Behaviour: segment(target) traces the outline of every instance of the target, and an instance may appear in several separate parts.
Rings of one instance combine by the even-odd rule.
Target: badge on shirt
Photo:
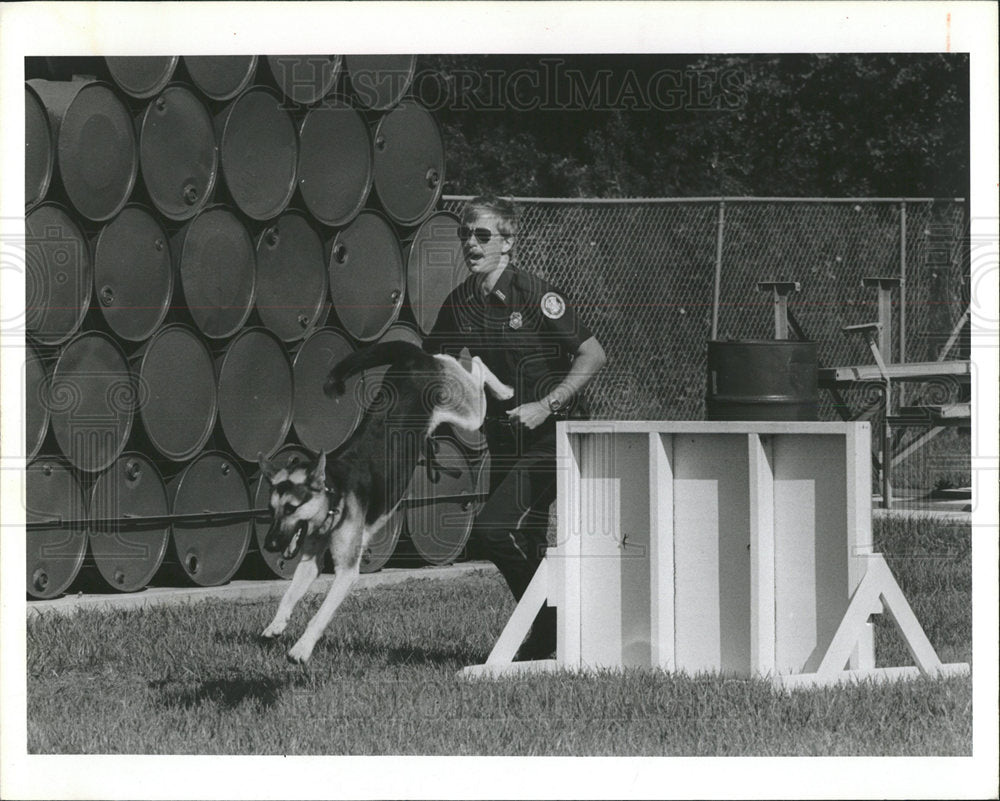
[[[521,328],[523,323],[523,319],[520,312],[515,311],[511,313],[509,320],[509,324],[510,328],[516,330]]]
[[[541,308],[544,315],[550,319],[556,320],[561,318],[565,312],[566,306],[564,299],[557,292],[548,292],[541,298]]]

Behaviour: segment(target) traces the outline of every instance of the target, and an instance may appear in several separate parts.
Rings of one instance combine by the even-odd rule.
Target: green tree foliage
[[[424,56],[415,89],[435,111],[444,131],[448,160],[448,193],[466,194],[489,190],[524,196],[912,196],[967,197],[969,146],[968,58],[965,54],[608,55]]]

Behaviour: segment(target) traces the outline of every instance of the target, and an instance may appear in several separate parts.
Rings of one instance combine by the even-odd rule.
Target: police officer
[[[491,457],[491,483],[489,497],[477,518],[469,541],[473,553],[495,563],[517,601],[522,597],[545,552],[548,511],[556,492],[555,422],[558,417],[587,417],[581,392],[605,363],[604,349],[581,321],[566,295],[535,275],[518,270],[512,262],[518,222],[513,204],[493,196],[480,196],[465,204],[457,232],[470,276],[447,297],[424,347],[428,352],[458,354],[464,346],[481,359],[503,382],[515,389],[511,401],[499,401],[487,393],[488,403],[485,430]],[[551,658],[555,650],[555,609],[545,606],[536,618],[530,634],[518,652],[518,660]]]

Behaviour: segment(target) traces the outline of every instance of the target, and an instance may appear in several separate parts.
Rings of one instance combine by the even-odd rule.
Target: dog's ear
[[[280,468],[277,467],[269,462],[262,452],[258,452],[257,462],[262,472],[270,482],[273,478],[276,475]]]
[[[309,475],[309,480],[311,488],[317,491],[323,490],[326,482],[326,456],[325,452],[321,450],[318,455],[317,459]]]

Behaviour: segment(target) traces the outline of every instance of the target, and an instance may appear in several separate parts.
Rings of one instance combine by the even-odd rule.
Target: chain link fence
[[[937,360],[970,303],[967,206],[958,199],[660,199],[618,200],[514,198],[521,214],[515,259],[520,268],[537,273],[567,293],[608,353],[607,366],[587,390],[593,417],[607,419],[705,419],[707,341],[717,339],[773,339],[774,320],[772,295],[756,290],[759,280],[799,281],[802,290],[790,298],[790,306],[806,337],[816,341],[820,366],[872,363],[872,355],[860,337],[843,334],[841,327],[878,320],[877,289],[862,286],[865,277],[898,277],[906,280],[893,297],[893,361]],[[935,464],[962,482],[968,451],[952,437],[949,445],[909,457],[898,477],[908,485],[927,484]],[[876,402],[879,394],[863,387],[843,394],[855,411]],[[958,385],[930,388],[936,402],[957,401]],[[969,358],[967,328],[952,347],[948,358]],[[832,400],[821,393],[821,419],[838,419]],[[445,197],[446,209],[458,212],[465,197]]]

